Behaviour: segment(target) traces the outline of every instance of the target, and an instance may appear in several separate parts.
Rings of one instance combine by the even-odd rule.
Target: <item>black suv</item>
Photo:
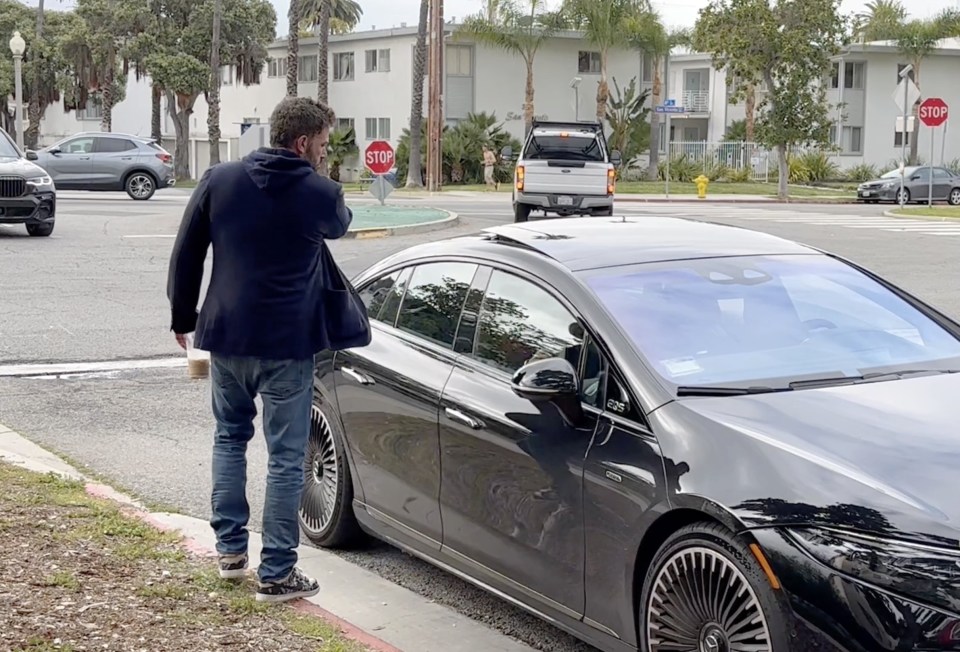
[[[30,160],[37,157],[32,151],[25,157],[4,129],[0,129],[0,224],[25,224],[30,236],[43,237],[51,235],[54,229],[56,200],[54,183],[48,173]]]

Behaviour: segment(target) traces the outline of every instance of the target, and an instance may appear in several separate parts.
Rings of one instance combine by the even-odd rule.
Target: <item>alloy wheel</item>
[[[956,188],[951,191],[949,198],[949,203],[952,205],[960,205],[960,188]]]
[[[910,199],[910,195],[908,190],[904,189],[902,190],[898,190],[896,196],[896,204],[904,203],[902,204],[908,203]]]
[[[148,197],[153,191],[153,181],[148,175],[138,174],[129,179],[128,185],[131,195],[138,199]]]
[[[646,623],[650,652],[771,652],[771,636],[763,610],[755,593],[743,573],[726,557],[706,547],[692,547],[679,551],[670,557],[657,574],[646,610]]]
[[[299,511],[302,525],[310,533],[318,535],[329,527],[338,500],[340,475],[338,465],[337,444],[331,429],[325,417],[318,407],[312,406],[311,429],[304,460],[305,481],[302,493]]]

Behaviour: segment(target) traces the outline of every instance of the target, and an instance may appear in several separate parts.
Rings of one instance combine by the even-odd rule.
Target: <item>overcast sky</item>
[[[364,15],[358,29],[387,28],[398,26],[404,22],[411,26],[416,24],[418,17],[419,0],[358,0],[364,10]],[[692,27],[700,9],[708,4],[710,0],[652,0],[655,6],[661,14],[667,26]],[[960,7],[960,0],[902,0],[913,17],[929,17],[948,7]],[[445,14],[448,19],[458,18],[477,13],[485,6],[484,0],[445,0]],[[286,31],[286,14],[290,0],[271,0],[276,8],[278,16],[278,32],[283,35]],[[860,11],[867,4],[866,0],[842,0],[843,11],[853,13]],[[53,9],[64,9],[73,7],[76,0],[63,0],[55,3],[46,2],[47,6]],[[24,0],[26,4],[36,6],[38,0]],[[548,4],[557,5],[560,0],[547,0]]]

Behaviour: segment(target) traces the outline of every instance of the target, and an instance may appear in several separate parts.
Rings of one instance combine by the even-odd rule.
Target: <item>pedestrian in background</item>
[[[488,189],[499,189],[499,184],[495,179],[495,169],[497,161],[497,157],[491,149],[484,144],[483,149],[484,177],[485,183]]]
[[[270,119],[271,147],[258,149],[241,160],[214,165],[203,174],[187,205],[172,253],[168,281],[173,331],[179,344],[186,349],[186,335],[194,333],[196,347],[211,353],[212,412],[216,422],[212,462],[212,527],[216,534],[221,578],[242,578],[248,566],[248,533],[249,507],[245,493],[247,444],[254,435],[255,397],[263,400],[263,428],[269,459],[263,519],[263,548],[258,573],[257,601],[280,602],[318,594],[320,585],[297,568],[299,536],[298,511],[304,476],[303,461],[310,428],[315,353],[325,349],[363,346],[369,342],[369,324],[356,297],[328,252],[325,240],[343,237],[353,219],[339,184],[315,172],[326,155],[334,113],[328,106],[308,98],[286,98],[276,107]],[[206,255],[211,243],[213,251],[212,275],[202,309],[197,312]]]

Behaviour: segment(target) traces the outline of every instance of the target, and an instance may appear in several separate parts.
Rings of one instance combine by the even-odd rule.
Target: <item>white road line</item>
[[[81,374],[99,372],[111,372],[142,369],[173,368],[185,367],[187,363],[186,356],[181,357],[138,360],[123,360],[92,362],[27,364],[11,365],[0,365],[0,377],[57,376],[67,374]]]
[[[150,235],[146,234],[144,235],[125,235],[121,236],[122,238],[133,239],[146,239],[155,238],[168,239],[172,239],[176,238],[176,235],[156,234]]]

